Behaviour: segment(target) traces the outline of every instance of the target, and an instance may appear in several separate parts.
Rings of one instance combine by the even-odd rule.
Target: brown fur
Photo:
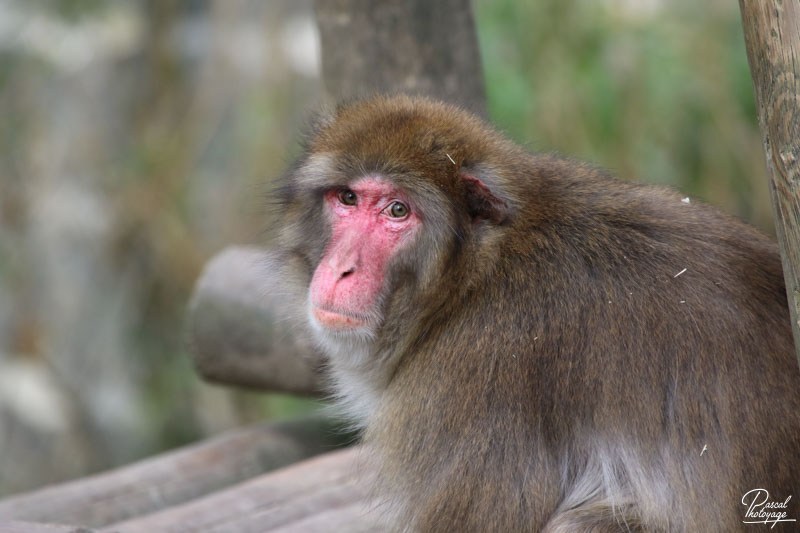
[[[800,371],[795,360],[780,261],[775,245],[757,231],[703,204],[684,204],[674,191],[620,181],[582,163],[526,152],[471,115],[456,108],[426,99],[395,95],[353,103],[320,120],[303,157],[287,175],[281,194],[285,208],[281,244],[300,283],[308,283],[330,235],[322,213],[322,193],[368,174],[379,174],[407,190],[424,226],[414,242],[391,265],[383,300],[383,321],[373,341],[365,343],[369,358],[346,371],[364,381],[371,410],[363,415],[364,439],[377,458],[379,492],[399,527],[428,532],[551,531],[751,531],[764,525],[744,525],[743,493],[760,486],[781,502],[791,494],[787,518],[800,518]],[[463,176],[477,177],[495,197],[482,200]],[[773,530],[797,531],[797,522],[778,524]]]

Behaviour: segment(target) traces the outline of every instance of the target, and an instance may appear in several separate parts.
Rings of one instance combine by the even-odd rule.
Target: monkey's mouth
[[[323,309],[318,307],[312,307],[312,313],[317,322],[324,328],[339,331],[355,329],[368,325],[367,319],[340,312],[327,309]]]

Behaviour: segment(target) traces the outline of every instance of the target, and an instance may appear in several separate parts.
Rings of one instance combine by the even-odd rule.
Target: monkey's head
[[[335,112],[318,120],[307,142],[305,153],[288,173],[282,191],[284,212],[281,242],[308,285],[308,311],[313,328],[327,337],[373,339],[380,330],[414,322],[413,309],[420,309],[420,299],[443,298],[452,291],[469,285],[470,279],[451,280],[443,287],[447,269],[477,256],[483,247],[490,246],[494,235],[509,223],[514,211],[496,160],[517,149],[477,118],[457,108],[422,98],[398,96],[380,97],[339,107]]]

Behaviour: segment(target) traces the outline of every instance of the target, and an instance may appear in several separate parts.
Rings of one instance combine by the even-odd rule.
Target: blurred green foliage
[[[42,9],[47,9],[67,20],[74,21],[84,16],[96,14],[98,10],[106,6],[109,2],[106,0],[27,0],[31,3]]]
[[[554,151],[589,160],[613,170],[623,178],[675,186],[689,195],[702,197],[770,232],[772,228],[765,167],[737,3],[715,0],[705,2],[644,0],[570,0],[555,2],[523,2],[516,0],[477,0],[475,7],[487,84],[490,114],[516,140],[529,143],[534,150]]]

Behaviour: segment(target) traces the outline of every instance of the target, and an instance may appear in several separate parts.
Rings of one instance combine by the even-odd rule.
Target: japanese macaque
[[[585,164],[524,150],[469,113],[438,101],[401,95],[377,97],[344,105],[316,123],[301,157],[281,182],[282,227],[279,239],[290,271],[307,290],[307,314],[316,339],[327,355],[335,396],[363,431],[363,442],[373,460],[380,507],[397,529],[430,532],[716,532],[753,531],[761,513],[784,513],[773,529],[797,531],[800,513],[800,371],[795,357],[780,259],[775,244],[750,226],[670,190],[621,181]],[[753,489],[768,491],[767,501],[748,510]]]

